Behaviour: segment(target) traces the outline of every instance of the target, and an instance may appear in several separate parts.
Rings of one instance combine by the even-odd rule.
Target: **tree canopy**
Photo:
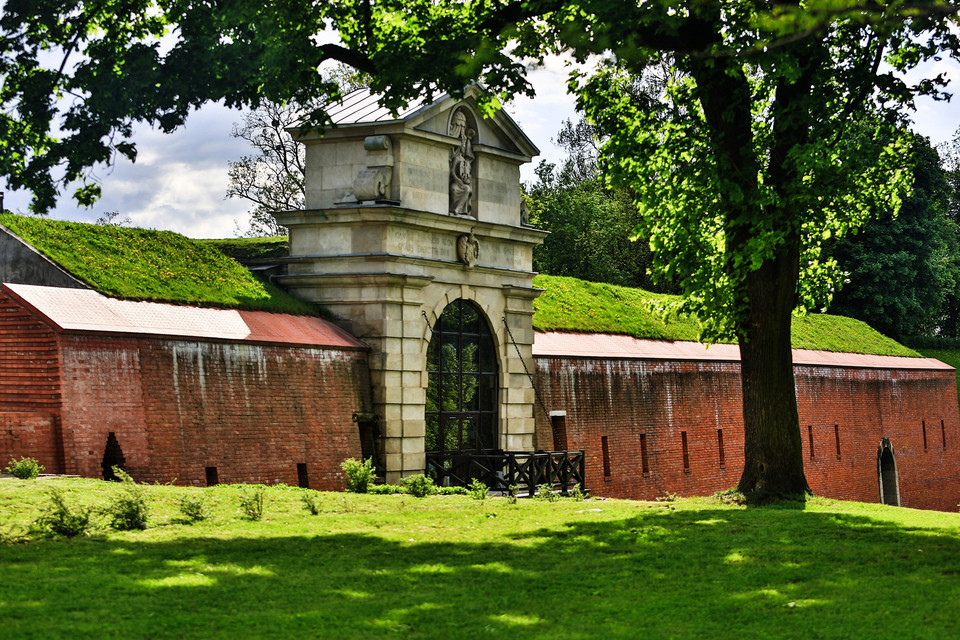
[[[67,185],[79,185],[72,194],[77,203],[88,206],[99,196],[100,188],[91,175],[92,167],[113,163],[118,156],[136,159],[133,123],[143,122],[169,133],[182,125],[191,111],[210,101],[233,107],[257,107],[266,99],[278,104],[316,105],[341,95],[337,78],[324,73],[340,63],[370,74],[372,89],[383,93],[386,106],[397,107],[413,98],[442,91],[462,91],[468,79],[484,79],[494,95],[532,91],[523,78],[524,66],[492,47],[485,54],[465,56],[489,34],[514,23],[512,6],[496,12],[472,3],[435,3],[425,0],[374,2],[351,0],[311,3],[300,0],[210,2],[206,0],[69,0],[58,1],[4,0],[0,31],[0,172],[12,189],[28,188],[33,194],[31,210],[42,213],[52,208]],[[318,108],[311,114],[314,125],[322,126],[326,118]]]

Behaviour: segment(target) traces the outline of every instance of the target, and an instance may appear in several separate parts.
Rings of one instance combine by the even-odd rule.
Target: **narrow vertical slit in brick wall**
[[[723,439],[723,429],[717,429],[717,439],[719,459],[719,465],[721,468],[725,466],[725,453]]]
[[[308,472],[306,463],[297,463],[298,486],[302,488],[309,488],[309,483]]]
[[[927,434],[926,432],[925,421],[922,420],[921,422],[922,438],[924,452],[928,449]]]
[[[808,425],[808,437],[809,453],[809,457],[811,460],[815,460],[815,454],[813,436],[812,425]]]
[[[214,486],[219,484],[218,470],[216,466],[210,466],[205,468],[206,482],[207,486]]]
[[[649,466],[647,449],[646,438],[646,434],[639,434],[639,440],[641,457],[642,473],[645,474],[649,474]]]
[[[122,449],[114,432],[109,432],[101,464],[103,480],[114,481],[120,480],[113,471],[114,466],[121,468],[125,468],[125,458]]]
[[[611,475],[611,469],[609,451],[608,440],[608,436],[601,436],[601,442],[604,478],[609,478]]]
[[[944,420],[942,419],[940,420],[941,424],[942,447],[945,450],[947,447],[945,432],[945,427]]]
[[[836,455],[837,459],[841,459],[840,437],[839,430],[839,424],[834,425],[836,448]]]
[[[682,451],[683,464],[683,468],[686,472],[690,469],[688,449],[687,431],[681,431]]]
[[[376,419],[357,419],[361,449],[361,458],[365,460],[373,458],[377,476],[383,476],[385,471],[380,442],[380,433],[379,424]]]

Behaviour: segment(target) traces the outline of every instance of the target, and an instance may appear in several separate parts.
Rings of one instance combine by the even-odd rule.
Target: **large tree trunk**
[[[745,467],[737,489],[748,495],[769,494],[799,495],[809,491],[803,469],[803,460],[792,358],[790,334],[792,312],[794,308],[799,248],[795,245],[783,249],[778,256],[748,275],[746,285],[749,302],[748,317],[739,337],[740,346],[743,405]]]

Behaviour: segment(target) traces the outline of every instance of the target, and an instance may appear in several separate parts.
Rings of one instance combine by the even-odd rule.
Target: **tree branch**
[[[378,71],[372,60],[366,55],[360,52],[348,49],[340,45],[330,43],[319,46],[319,48],[325,59],[335,60],[365,73],[374,74]]]

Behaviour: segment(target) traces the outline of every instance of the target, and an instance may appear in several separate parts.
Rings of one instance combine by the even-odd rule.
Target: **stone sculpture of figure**
[[[472,201],[472,168],[474,157],[472,146],[472,141],[477,133],[472,129],[468,128],[465,114],[459,109],[453,115],[449,129],[449,135],[458,138],[459,144],[450,151],[450,213],[466,215],[471,215]]]
[[[457,251],[459,259],[468,267],[474,267],[479,257],[479,252],[480,248],[479,243],[472,230],[468,235],[462,235],[458,238],[457,245]]]

